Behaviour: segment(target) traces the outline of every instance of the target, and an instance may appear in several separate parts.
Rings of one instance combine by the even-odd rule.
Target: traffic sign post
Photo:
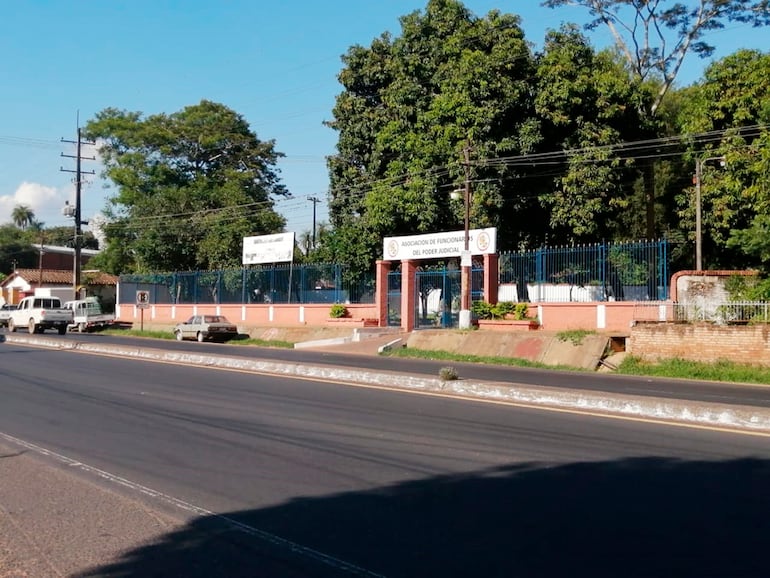
[[[140,331],[143,331],[144,310],[150,307],[150,295],[149,291],[145,290],[136,290],[136,305],[140,312]]]

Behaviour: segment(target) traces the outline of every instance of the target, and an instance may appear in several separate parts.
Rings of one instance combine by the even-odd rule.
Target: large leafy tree
[[[563,160],[565,171],[553,184],[551,192],[542,196],[550,208],[550,224],[556,231],[556,239],[587,241],[628,236],[631,223],[627,219],[633,196],[629,192],[637,175],[633,154],[624,152],[619,144],[648,138],[654,134],[653,129],[639,112],[646,104],[650,94],[638,82],[630,81],[624,69],[610,51],[596,53],[575,27],[570,25],[548,33],[537,67],[536,110],[542,123],[543,137],[547,147],[565,150],[563,157],[553,156],[552,161]]]
[[[742,50],[708,66],[702,81],[691,88],[680,113],[681,131],[694,135],[690,154],[693,161],[702,164],[702,201],[704,262],[706,266],[727,268],[758,266],[770,271],[770,128],[770,87],[767,80],[770,75],[770,54],[747,50]],[[694,191],[692,186],[678,197],[683,229],[694,231],[695,208]],[[720,156],[726,161],[723,167],[717,160]]]
[[[656,119],[663,101],[673,86],[685,57],[691,53],[703,58],[712,56],[715,46],[706,41],[708,33],[723,28],[726,23],[740,23],[761,26],[770,25],[770,2],[766,0],[693,0],[685,2],[672,2],[664,0],[545,0],[542,5],[554,8],[570,5],[585,7],[593,17],[585,27],[590,30],[604,25],[610,30],[620,54],[624,57],[633,76],[649,84],[655,95],[640,111],[650,121]],[[651,238],[656,235],[655,205],[656,201],[655,174],[653,164],[649,162],[645,175],[646,215],[647,236]]]
[[[99,113],[86,125],[85,136],[98,141],[105,167],[104,176],[115,185],[116,191],[109,199],[106,211],[109,223],[105,228],[108,246],[95,264],[113,273],[155,271],[216,269],[240,265],[243,236],[281,232],[286,222],[273,209],[274,198],[288,193],[278,179],[276,163],[281,154],[275,150],[273,142],[259,140],[243,117],[224,105],[204,100],[175,113],[150,116],[109,108]]]
[[[471,179],[473,191],[471,226],[507,226],[509,234],[500,236],[513,244],[537,227],[535,216],[518,219],[523,210],[537,201],[516,191],[512,179],[518,174],[506,163],[484,163],[482,160],[531,152],[540,140],[531,130],[533,59],[516,16],[491,12],[484,18],[475,17],[457,0],[430,0],[425,10],[402,17],[400,37],[380,36],[368,48],[353,46],[343,58],[344,67],[338,77],[345,90],[338,96],[330,126],[339,133],[338,153],[329,159],[331,184],[330,215],[334,230],[323,246],[329,257],[352,263],[355,270],[367,270],[380,254],[382,236],[462,228],[463,202],[453,201],[449,193]]]
[[[31,245],[28,234],[12,224],[0,225],[0,272],[9,273],[13,271],[14,267],[19,268],[28,268],[37,267],[39,258],[38,253]]]

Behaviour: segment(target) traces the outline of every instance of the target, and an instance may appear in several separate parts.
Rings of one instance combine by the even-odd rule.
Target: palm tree
[[[16,226],[22,229],[25,229],[35,222],[34,212],[26,205],[17,204],[14,208],[11,216],[13,221]]]

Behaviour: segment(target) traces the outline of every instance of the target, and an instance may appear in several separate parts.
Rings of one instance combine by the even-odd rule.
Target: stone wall
[[[648,361],[657,361],[661,359],[676,358],[701,362],[714,362],[720,360],[727,360],[740,363],[770,366],[770,327],[766,325],[725,326],[704,323],[686,324],[639,324],[632,328],[630,337],[627,343],[627,351],[632,355]]]

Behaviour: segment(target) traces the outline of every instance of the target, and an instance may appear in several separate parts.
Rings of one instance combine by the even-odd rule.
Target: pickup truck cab
[[[8,322],[8,329],[13,332],[22,327],[26,327],[30,334],[42,333],[47,329],[56,329],[60,335],[66,334],[67,326],[72,322],[73,316],[72,311],[63,307],[61,300],[57,297],[49,297],[29,296],[20,301],[17,308],[11,312]]]
[[[12,311],[16,309],[16,305],[12,304],[4,303],[0,309],[0,327],[7,327],[10,316]]]
[[[67,326],[70,331],[76,330],[81,333],[88,331],[95,328],[108,326],[114,323],[115,316],[111,314],[105,314],[102,310],[101,306],[97,298],[93,297],[88,297],[84,299],[64,302],[64,308],[69,309],[73,312],[73,321]]]

